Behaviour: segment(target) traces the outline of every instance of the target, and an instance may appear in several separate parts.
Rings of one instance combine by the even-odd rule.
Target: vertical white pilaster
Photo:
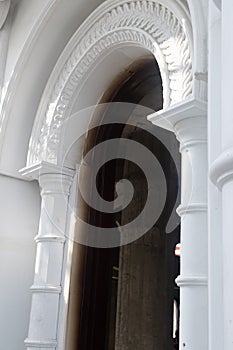
[[[73,173],[68,169],[61,169],[54,167],[47,169],[43,165],[39,170],[38,178],[41,190],[41,212],[39,230],[38,234],[35,239],[37,244],[37,252],[36,257],[34,282],[31,288],[32,292],[32,302],[29,329],[28,337],[25,342],[27,350],[38,350],[40,349],[55,350],[57,346],[57,332],[58,320],[59,302],[61,290],[61,283],[63,260],[66,226],[66,221],[69,192],[73,177]],[[28,175],[33,173],[35,174],[38,170],[32,169],[26,169],[23,173]]]
[[[209,350],[215,350],[223,349],[224,338],[223,315],[223,289],[222,248],[222,222],[221,193],[213,184],[209,178],[208,185],[208,199],[209,204],[208,208],[209,254],[209,269],[208,278],[209,300]],[[222,69],[222,60],[220,52],[221,44],[221,4],[219,0],[215,1],[211,0],[209,3],[209,31],[208,41],[209,45],[208,66],[208,162],[210,167],[212,163],[221,152],[221,91]]]
[[[165,111],[161,111],[148,117],[154,124],[175,132],[176,136],[180,143],[180,149],[182,156],[181,183],[181,204],[177,211],[181,217],[181,274],[177,279],[177,283],[180,288],[180,350],[193,350],[208,349],[208,291],[207,286],[208,264],[208,239],[207,216],[207,142],[206,103],[194,100],[191,100],[171,107]]]
[[[232,33],[233,27],[233,2],[230,0],[222,0],[222,27],[221,44],[222,49],[221,64],[222,74],[221,87],[222,93],[221,98],[222,102],[221,107],[221,116],[222,130],[220,130],[222,138],[221,149],[221,154],[213,163],[211,167],[210,175],[213,182],[222,192],[222,240],[223,250],[222,254],[223,276],[223,301],[224,335],[224,341],[223,350],[229,350],[233,348],[233,301],[232,297],[233,285],[233,228],[232,221],[233,213],[232,209],[233,201],[233,103],[232,84],[233,74],[232,70],[233,50],[233,46],[229,37],[229,33]]]
[[[210,173],[211,178],[214,184],[216,184],[222,192],[222,241],[223,251],[222,255],[223,257],[222,261],[223,269],[223,308],[224,330],[224,341],[223,350],[231,350],[233,342],[233,302],[232,298],[233,282],[233,244],[232,221],[233,214],[232,212],[233,190],[233,147],[231,148],[227,148],[215,161],[212,165]]]

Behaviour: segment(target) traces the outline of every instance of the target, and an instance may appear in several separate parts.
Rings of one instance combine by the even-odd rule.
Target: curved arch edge
[[[119,45],[122,41],[132,45],[132,43],[144,47],[155,55],[158,60],[164,81],[165,96],[166,105],[168,106],[189,98],[193,93],[192,89],[193,81],[191,50],[192,43],[189,42],[183,23],[190,22],[184,10],[177,4],[177,12],[182,18],[177,18],[173,12],[161,3],[168,4],[167,0],[158,2],[153,0],[134,1],[129,4],[124,0],[118,0],[113,3],[108,1],[95,10],[81,26],[68,44],[51,75],[43,96],[34,125],[28,154],[27,165],[33,164],[42,160],[49,161],[55,164],[59,163],[57,148],[60,140],[59,129],[61,124],[69,114],[69,107],[72,103],[74,93],[77,93],[77,87],[81,85],[86,73],[95,63],[98,57],[105,54],[109,46]],[[157,22],[153,19],[157,16]],[[156,52],[156,46],[160,47]],[[166,76],[169,82],[165,82]]]

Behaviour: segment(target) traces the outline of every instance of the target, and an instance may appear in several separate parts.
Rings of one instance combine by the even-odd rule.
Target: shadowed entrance
[[[141,143],[151,151],[159,161],[166,176],[167,190],[167,196],[164,210],[155,225],[143,237],[128,245],[118,248],[94,248],[81,246],[76,243],[72,267],[67,338],[67,349],[71,350],[139,350],[143,349],[154,350],[173,350],[174,323],[175,325],[173,314],[174,299],[179,305],[179,292],[174,282],[179,272],[179,259],[174,255],[175,246],[179,241],[179,228],[169,234],[165,234],[165,228],[175,203],[179,184],[178,176],[174,162],[165,146],[148,132],[138,127],[133,127],[127,124],[127,120],[133,116],[134,108],[132,104],[132,108],[125,117],[125,124],[102,125],[93,129],[88,133],[85,145],[84,154],[103,141],[116,138],[126,138]],[[79,215],[87,222],[94,226],[107,227],[119,227],[119,237],[121,226],[126,224],[132,220],[142,211],[148,195],[147,180],[141,169],[132,162],[122,159],[116,159],[106,163],[100,170],[95,183],[88,183],[91,193],[93,186],[97,186],[99,194],[107,201],[113,201],[116,195],[116,185],[120,179],[127,178],[134,186],[134,195],[132,201],[123,211],[113,214],[105,213],[89,207],[79,195]],[[105,94],[101,102],[124,102],[141,105],[152,109],[156,111],[162,109],[162,84],[158,66],[154,59],[149,57],[131,66],[116,80]],[[178,145],[173,134],[161,129],[164,138],[176,148],[178,157]],[[114,105],[106,110],[103,115],[97,117],[102,119],[117,111]],[[148,122],[148,128],[155,128],[152,124]],[[146,222],[141,222],[142,229]]]

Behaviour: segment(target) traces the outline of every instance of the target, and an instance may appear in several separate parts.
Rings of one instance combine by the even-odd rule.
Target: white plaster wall
[[[49,9],[54,1],[52,0],[35,0],[33,1],[23,0],[14,6],[12,17],[12,24],[10,36],[10,43],[8,53],[8,57],[6,66],[5,77],[5,81],[8,82],[15,66],[18,60],[20,55],[25,47],[27,40],[32,33],[31,33],[35,27],[38,20],[41,15],[45,10],[46,6]]]
[[[78,0],[80,1],[72,0],[67,1],[63,0],[20,0],[14,7],[12,19],[12,23],[7,61],[5,76],[5,82],[8,83],[12,75],[22,52],[27,49],[29,44],[37,46],[39,43],[39,36],[43,37],[43,46],[39,47],[42,49],[41,56],[43,56],[44,52],[50,49],[50,54],[57,58],[56,56],[60,53],[59,51],[64,48],[69,38],[72,34],[89,14],[103,1],[99,0],[90,1]],[[41,58],[42,57],[38,57],[38,64]],[[47,31],[45,37],[43,31]]]
[[[0,292],[0,348],[7,350],[24,350],[24,340],[27,336],[31,302],[31,293],[29,289],[33,282],[34,273],[35,247],[34,237],[37,233],[40,207],[40,201],[38,185],[34,182],[32,183],[10,178],[4,176],[0,176],[0,272],[0,281],[1,285]]]

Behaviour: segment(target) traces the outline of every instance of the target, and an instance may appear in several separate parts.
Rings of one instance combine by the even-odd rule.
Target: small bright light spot
[[[178,243],[175,248],[175,255],[179,257],[180,257],[180,243]]]

